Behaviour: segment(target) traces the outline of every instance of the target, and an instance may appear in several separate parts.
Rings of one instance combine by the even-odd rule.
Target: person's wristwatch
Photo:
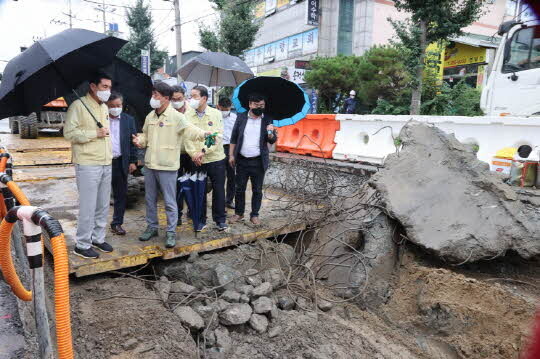
[[[206,149],[204,148],[202,148],[201,152],[204,154],[206,154]]]

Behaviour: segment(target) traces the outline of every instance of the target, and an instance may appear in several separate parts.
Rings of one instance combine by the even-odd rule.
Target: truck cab
[[[532,116],[540,115],[540,23],[538,19],[524,21],[511,21],[503,23],[499,30],[502,40],[495,56],[495,60],[485,88],[483,90],[481,100],[481,106],[486,115],[497,116]]]

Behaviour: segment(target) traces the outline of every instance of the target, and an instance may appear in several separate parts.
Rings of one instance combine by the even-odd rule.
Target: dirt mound
[[[439,129],[412,122],[403,128],[400,137],[403,142],[401,153],[389,156],[384,168],[373,177],[371,183],[381,194],[388,210],[405,228],[409,240],[435,253],[440,257],[460,262],[500,256],[510,250],[516,251],[523,258],[530,258],[540,254],[540,242],[537,237],[540,232],[540,208],[531,201],[519,197],[515,188],[504,184],[502,180],[490,173],[486,164],[477,160],[474,153],[466,146],[457,141],[453,135],[447,135]]]
[[[485,358],[496,359],[517,358],[531,327],[535,308],[534,304],[500,285],[477,280],[445,269],[425,267],[409,258],[400,271],[400,278],[395,291],[388,304],[381,308],[386,317],[398,326],[414,334],[423,341],[436,342],[439,348],[445,348],[446,358]]]
[[[143,281],[135,279],[123,278],[101,278],[82,282],[72,286],[71,293],[74,349],[79,359],[114,358],[120,359],[135,358],[196,358],[197,348],[189,333],[179,324],[174,314],[166,309],[153,291],[147,287]]]

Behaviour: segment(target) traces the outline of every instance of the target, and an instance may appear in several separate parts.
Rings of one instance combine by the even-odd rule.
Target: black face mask
[[[251,110],[254,115],[258,117],[260,117],[264,112],[264,108],[255,108]]]

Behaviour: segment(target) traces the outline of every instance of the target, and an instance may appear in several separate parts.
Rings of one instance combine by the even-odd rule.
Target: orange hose
[[[2,157],[0,160],[0,172],[5,172],[6,167],[8,159],[7,157]]]
[[[18,202],[23,206],[30,206],[30,202],[29,201],[22,191],[15,182],[11,181],[8,181],[6,185],[10,190]]]
[[[54,262],[55,292],[55,306],[56,324],[58,355],[60,359],[73,359],[72,339],[70,313],[69,280],[69,271],[68,256],[65,242],[64,233],[60,235],[52,238],[51,241],[53,250]]]
[[[3,194],[0,193],[0,220],[1,220],[5,217],[7,213],[7,209],[3,195]]]
[[[25,289],[17,274],[12,260],[10,243],[12,230],[14,223],[9,223],[5,220],[2,220],[0,227],[0,268],[4,276],[5,280],[11,288],[14,294],[23,301],[32,301],[32,292]]]

